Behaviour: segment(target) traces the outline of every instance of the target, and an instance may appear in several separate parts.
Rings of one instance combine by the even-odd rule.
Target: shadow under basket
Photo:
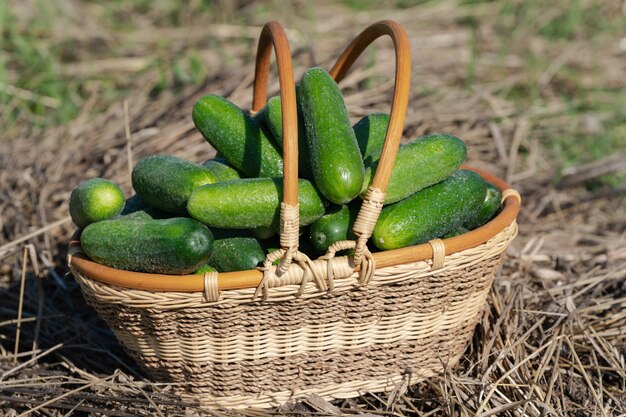
[[[171,276],[124,271],[98,265],[83,254],[77,238],[70,243],[68,264],[87,301],[107,323],[126,350],[155,381],[171,383],[187,399],[207,406],[232,408],[276,406],[314,393],[328,400],[355,397],[368,392],[389,391],[401,383],[413,384],[456,365],[484,311],[492,281],[502,262],[505,250],[517,234],[516,218],[520,207],[520,196],[503,181],[487,173],[474,170],[502,191],[503,201],[501,212],[486,225],[460,236],[399,249],[370,253],[365,244],[371,234],[384,200],[384,194],[401,137],[410,83],[410,50],[405,33],[397,23],[384,20],[369,27],[351,43],[330,73],[338,83],[365,47],[382,34],[392,36],[396,50],[396,80],[388,130],[377,170],[354,227],[358,240],[339,242],[355,249],[352,256],[336,256],[335,248],[314,261],[296,251],[298,238],[297,171],[297,135],[295,91],[289,49],[282,29],[274,21],[264,27],[259,43],[252,112],[258,111],[265,103],[270,40],[274,42],[281,88],[283,123],[284,194],[281,209],[281,249],[267,256],[264,272],[257,270],[182,276]],[[274,254],[282,258],[280,266],[271,266]],[[258,289],[263,289],[263,297],[256,297]]]

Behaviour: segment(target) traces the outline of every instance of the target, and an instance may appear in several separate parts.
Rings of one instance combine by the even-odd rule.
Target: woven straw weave
[[[295,297],[299,285],[270,288],[268,301],[252,300],[254,289],[222,291],[218,302],[207,302],[204,293],[153,292],[116,287],[93,280],[72,268],[85,297],[112,329],[121,343],[155,380],[174,383],[177,388],[201,403],[212,406],[239,407],[248,406],[271,407],[313,392],[330,399],[353,397],[365,392],[388,391],[405,379],[414,383],[454,365],[462,354],[484,309],[487,295],[506,248],[518,232],[515,221],[483,245],[446,256],[444,268],[433,270],[431,261],[422,261],[377,269],[372,281],[364,288],[356,287],[357,274],[337,281],[334,292],[322,293],[310,282],[300,298]]]

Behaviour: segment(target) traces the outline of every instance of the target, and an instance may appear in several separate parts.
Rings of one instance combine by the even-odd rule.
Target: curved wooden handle
[[[298,138],[296,97],[291,54],[287,38],[282,27],[278,22],[273,21],[264,25],[259,40],[256,58],[255,77],[253,88],[253,100],[251,112],[255,113],[265,106],[267,99],[267,87],[270,66],[272,45],[275,52],[279,79],[282,115],[284,175],[283,180],[283,203],[295,207],[298,202],[297,192],[298,178]]]
[[[354,232],[357,237],[354,254],[354,265],[359,265],[362,259],[362,255],[367,248],[366,243],[372,233],[384,203],[384,194],[393,169],[402,134],[407,109],[410,86],[411,66],[409,41],[404,30],[398,23],[388,20],[384,20],[375,23],[368,27],[351,42],[330,71],[331,76],[338,82],[342,80],[351,66],[368,45],[379,37],[385,35],[390,36],[394,44],[396,63],[395,82],[390,114],[390,119],[381,154],[372,184],[367,191],[353,228]]]
[[[385,192],[392,171],[403,130],[408,104],[410,86],[411,68],[410,45],[405,31],[398,23],[388,20],[384,20],[375,23],[368,27],[352,41],[339,58],[331,70],[330,75],[339,83],[344,77],[354,62],[367,47],[380,36],[388,35],[393,39],[396,61],[395,83],[390,114],[390,119],[379,163],[371,186]]]

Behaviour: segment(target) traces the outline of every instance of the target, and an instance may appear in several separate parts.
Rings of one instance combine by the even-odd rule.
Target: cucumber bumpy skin
[[[231,102],[221,97],[213,95],[208,95],[197,101],[192,110],[192,118],[196,127],[207,141],[212,146],[238,171],[248,177],[279,177],[283,175],[283,161],[280,152],[276,146],[260,126],[258,121],[251,117]]]
[[[265,252],[258,240],[251,237],[233,237],[215,240],[212,253],[207,262],[214,267],[218,272],[230,272],[254,269],[261,262],[266,258]]]
[[[283,145],[282,124],[282,117],[281,98],[277,95],[268,100],[266,106],[261,110],[265,118],[265,122],[273,136],[278,147],[282,149]],[[298,103],[297,110],[298,136],[298,168],[300,176],[307,179],[313,179],[313,175],[311,165],[309,152],[306,140],[306,132],[302,115],[302,110]],[[299,97],[299,87],[296,85],[296,97]]]
[[[424,189],[395,204],[384,207],[375,226],[372,237],[373,243],[379,248],[385,250],[394,249],[418,244],[439,237],[460,226],[475,215],[481,206],[486,194],[486,184],[480,175],[470,171],[458,170],[451,177],[439,183]]]
[[[143,202],[138,195],[135,195],[126,200],[123,211],[115,218],[122,220],[141,220],[164,219],[174,217],[169,213],[167,213],[150,206]]]
[[[469,230],[475,229],[485,224],[493,218],[500,208],[501,204],[501,192],[496,186],[486,181],[487,186],[487,190],[485,198],[482,205],[477,214],[463,225],[463,227]]]
[[[213,242],[213,235],[206,226],[192,219],[186,218],[174,218],[155,220],[106,220],[89,225],[81,234],[81,245],[86,254],[96,262],[110,267],[132,271],[179,275],[192,273],[206,263],[211,253]]]
[[[466,145],[457,137],[445,134],[435,134],[419,138],[409,143],[400,146],[386,191],[385,204],[392,204],[405,198],[420,190],[437,183],[449,177],[462,164],[466,157],[467,151]],[[367,167],[361,195],[362,197],[373,180],[375,171],[378,165],[378,160],[372,165]]]
[[[227,181],[241,178],[239,173],[235,169],[228,165],[228,163],[225,159],[221,158],[214,158],[206,161],[201,165],[203,166],[213,173],[217,182]]]
[[[199,164],[169,155],[156,155],[143,158],[136,164],[131,176],[133,188],[144,202],[160,210],[182,215],[187,215],[186,206],[187,200],[194,189],[202,185],[216,182],[216,178],[211,171]]]
[[[90,224],[95,222],[112,218],[116,216],[123,210],[125,202],[123,192],[117,184],[102,178],[93,178],[84,181],[74,188],[70,196],[69,207],[70,215],[73,221],[79,228],[83,228]]]
[[[338,241],[356,239],[352,229],[359,210],[359,204],[349,204],[351,205],[331,206],[322,217],[310,225],[309,232],[310,241],[318,253],[325,253],[330,246]]]
[[[373,113],[365,116],[356,123],[353,128],[362,156],[364,163],[366,167],[378,160],[383,146],[389,124],[390,116],[385,113]]]
[[[212,227],[227,229],[251,229],[261,227],[270,227],[278,222],[279,215],[282,198],[282,178],[250,178],[205,185],[194,190],[189,198],[187,209],[192,217]],[[324,214],[324,205],[318,193],[308,180],[298,179],[298,198],[300,210],[300,226],[312,223]]]
[[[360,150],[348,116],[347,110],[339,86],[326,71],[320,68],[311,68],[305,72],[300,83],[300,95],[299,100],[301,107],[306,130],[306,139],[310,155],[315,184],[322,194],[330,201],[336,204],[344,204],[350,201],[359,194],[363,182],[364,168]]]

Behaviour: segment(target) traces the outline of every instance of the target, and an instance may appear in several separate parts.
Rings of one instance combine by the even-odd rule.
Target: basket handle
[[[255,77],[253,87],[253,101],[251,110],[253,114],[259,111],[267,103],[267,86],[269,75],[272,45],[275,52],[279,81],[283,122],[282,126],[283,140],[283,196],[280,213],[280,244],[286,253],[277,269],[277,275],[285,273],[298,249],[299,229],[298,178],[298,138],[296,97],[290,48],[283,28],[278,22],[272,21],[264,25],[259,39],[255,67]]]
[[[353,230],[357,238],[354,256],[354,264],[358,265],[366,248],[366,243],[372,233],[384,202],[386,188],[392,172],[402,133],[407,110],[410,86],[411,68],[410,46],[406,33],[399,23],[389,20],[382,20],[371,25],[358,35],[348,46],[331,69],[330,74],[338,83],[343,79],[352,65],[362,52],[375,40],[381,36],[386,35],[390,36],[394,44],[395,58],[395,82],[390,114],[390,119],[379,162],[371,185],[367,191],[355,222]]]

